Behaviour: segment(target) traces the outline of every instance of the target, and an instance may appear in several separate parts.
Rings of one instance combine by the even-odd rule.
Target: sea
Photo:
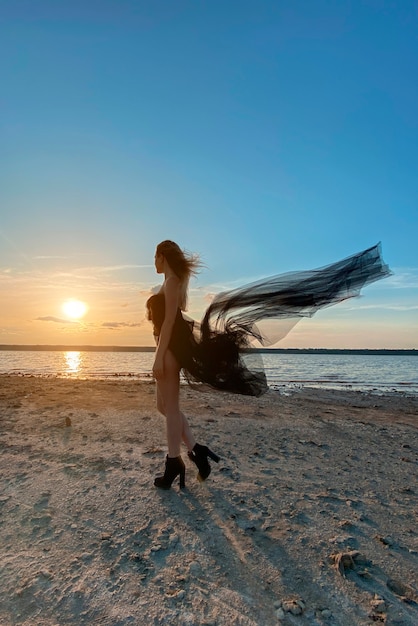
[[[309,353],[285,351],[279,352],[272,351],[255,355],[258,360],[261,356],[270,388],[290,393],[304,387],[365,391],[378,394],[391,393],[400,393],[404,395],[418,395],[418,352],[414,354],[391,353],[383,354],[367,353],[363,354],[343,353]],[[0,351],[0,374],[15,374],[25,376],[52,377],[86,379],[98,378],[102,379],[131,378],[143,380],[152,380],[153,351],[132,351],[64,350],[4,350]],[[255,358],[251,353],[243,357],[250,362]]]

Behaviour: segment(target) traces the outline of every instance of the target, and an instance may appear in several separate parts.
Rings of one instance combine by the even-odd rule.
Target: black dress
[[[360,290],[368,284],[388,276],[391,272],[382,259],[380,244],[333,264],[314,270],[293,272],[270,277],[228,292],[217,295],[206,311],[200,325],[183,317],[182,312],[178,309],[169,345],[179,363],[187,380],[191,383],[205,383],[217,389],[241,394],[257,396],[262,395],[268,388],[261,360],[256,363],[257,355],[247,353],[252,341],[256,340],[263,345],[278,341],[302,317],[310,317],[318,310],[360,294]],[[159,336],[165,313],[164,293],[154,295],[147,301],[148,315],[154,326],[154,334]],[[269,337],[257,324],[272,320],[285,323],[276,337]]]

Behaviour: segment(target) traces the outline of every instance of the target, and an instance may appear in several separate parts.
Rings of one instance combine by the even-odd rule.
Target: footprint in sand
[[[43,510],[49,506],[49,501],[51,494],[50,492],[43,492],[41,495],[40,499],[34,504],[34,509],[39,512]]]
[[[401,598],[405,601],[409,603],[418,603],[418,595],[411,586],[400,581],[393,579],[389,579],[387,582],[387,586],[393,593]]]

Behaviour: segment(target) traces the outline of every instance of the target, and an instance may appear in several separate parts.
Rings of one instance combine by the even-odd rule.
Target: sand
[[[398,394],[383,397],[365,393],[302,389],[288,396],[272,390],[259,399],[182,388],[182,402],[199,442],[210,445],[222,458],[205,484],[196,480],[197,469],[186,457],[186,490],[180,490],[176,480],[169,492],[155,489],[153,477],[162,471],[165,454],[164,421],[154,408],[154,383],[134,380],[72,380],[0,375],[1,492],[0,497],[0,625],[107,625],[112,626],[165,624],[206,626],[333,625],[349,626],[381,623],[396,626],[418,625],[418,483],[418,399]]]

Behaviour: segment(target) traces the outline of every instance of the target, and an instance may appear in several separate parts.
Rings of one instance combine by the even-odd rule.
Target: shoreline
[[[135,380],[82,380],[2,375],[0,379],[1,553],[0,623],[28,626],[84,625],[125,626],[132,624],[172,624],[200,626],[269,626],[278,625],[363,626],[377,622],[405,626],[418,624],[418,489],[415,482],[418,463],[418,398],[394,394],[377,396],[361,392],[305,389],[289,396],[271,390],[259,399],[181,387],[182,405],[198,441],[208,444],[222,459],[204,484],[197,482],[195,468],[182,450],[186,466],[186,489],[181,491],[176,483],[168,493],[153,488],[153,477],[162,471],[165,454],[164,422],[155,410],[154,383]]]
[[[411,398],[418,398],[418,384],[414,382],[380,383],[370,383],[366,385],[362,383],[340,381],[336,380],[283,379],[269,382],[269,391],[281,394],[283,396],[291,396],[306,391],[320,392],[355,393],[366,394],[377,398],[393,396]],[[36,378],[44,380],[95,381],[136,381],[140,383],[155,383],[152,374],[148,372],[131,373],[132,372],[91,373],[82,375],[78,374],[56,373],[38,373],[19,371],[12,372],[0,372],[0,379],[9,377],[26,378]],[[183,379],[180,383],[182,387],[196,390],[200,394],[197,383],[192,387]],[[217,390],[213,393],[222,393]],[[202,384],[202,388],[206,386]]]

